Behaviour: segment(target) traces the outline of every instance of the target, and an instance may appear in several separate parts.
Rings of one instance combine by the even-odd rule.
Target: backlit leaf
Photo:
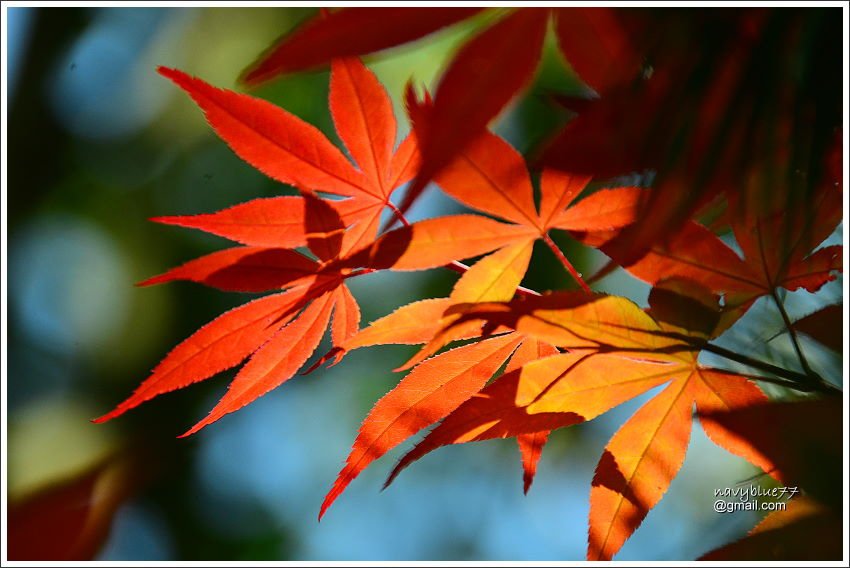
[[[360,319],[360,309],[356,300],[346,285],[343,284],[335,290],[333,321],[331,331],[331,337],[334,345],[341,345],[350,339],[359,331]]]
[[[684,461],[691,430],[693,400],[689,392],[690,382],[680,378],[646,404],[622,426],[609,442],[597,467],[591,486],[588,560],[610,560],[643,520],[648,512],[662,497]]]
[[[152,220],[160,223],[198,229],[227,238],[245,245],[288,248],[294,248],[306,245],[304,203],[303,198],[298,195],[257,199],[231,207],[215,213],[184,216],[155,217]]]
[[[579,195],[585,189],[591,178],[587,176],[571,175],[552,169],[543,169],[540,184],[540,199],[539,214],[541,225],[548,229],[552,227],[554,219],[566,209]]]
[[[372,193],[367,187],[365,179],[327,139],[319,130],[267,101],[212,86],[181,71],[160,67],[159,72],[187,92],[203,110],[208,121],[215,130],[241,158],[273,179],[298,187],[349,196]]]
[[[556,228],[569,231],[604,231],[620,228],[634,222],[639,209],[638,205],[643,191],[635,187],[621,187],[623,188],[603,189],[583,199],[569,208],[555,215],[550,225]]]
[[[234,378],[225,394],[208,416],[194,426],[180,437],[189,436],[226,415],[241,408],[290,379],[307,360],[319,344],[328,324],[333,306],[332,295],[324,295],[316,300],[287,325],[275,333],[273,337],[252,355],[250,359]]]
[[[296,251],[285,249],[246,246],[221,250],[188,262],[165,273],[139,283],[140,287],[180,280],[192,281],[225,290],[247,292],[258,292],[290,286],[301,282],[318,272],[318,264]]]
[[[297,312],[299,303],[305,300],[305,288],[296,288],[286,292],[258,299],[224,313],[201,328],[174,348],[127,400],[118,405],[114,410],[94,421],[99,423],[112,419],[158,395],[185,387],[191,384],[208,378],[240,363],[263,344],[280,328],[287,324]]]
[[[537,466],[544,447],[549,437],[550,431],[543,431],[532,434],[521,434],[517,436],[517,440],[521,455],[521,459],[523,468],[523,492],[527,494],[533,482],[537,470]]]
[[[531,434],[521,434],[517,436],[517,441],[520,452],[523,471],[523,492],[527,494],[533,482],[537,469],[537,465],[542,454],[543,449],[548,439],[550,431],[545,430]],[[525,338],[511,357],[505,369],[505,374],[510,373],[535,360],[558,354],[557,348],[548,344],[540,342],[533,338]]]
[[[408,374],[398,385],[378,402],[364,421],[345,466],[325,499],[319,514],[320,519],[328,508],[358,474],[371,463],[415,433],[441,419],[477,392],[507,359],[522,339],[515,336],[506,336],[486,340],[452,350],[425,361]]]
[[[346,264],[376,268],[391,268],[395,270],[421,270],[445,265],[453,261],[483,254],[520,240],[524,240],[533,233],[526,227],[501,223],[477,215],[454,215],[419,221],[410,226],[396,229],[384,235],[368,248],[351,256]]]
[[[489,132],[484,132],[466,147],[458,152],[458,157],[441,170],[435,179],[441,189],[465,205],[519,224],[535,227],[538,223],[533,198],[533,190],[523,157],[504,140]]]
[[[507,104],[531,79],[539,57],[549,18],[549,11],[544,8],[517,9],[464,45],[443,75],[436,91],[425,138],[419,138],[422,161],[420,170],[409,191],[412,195],[417,194],[429,181],[473,140],[483,133],[487,126]]]
[[[386,187],[393,152],[396,133],[396,123],[389,97],[375,76],[356,58],[343,58],[332,61],[330,92],[330,106],[336,129],[352,156],[374,188],[382,195],[388,195],[391,188]]]

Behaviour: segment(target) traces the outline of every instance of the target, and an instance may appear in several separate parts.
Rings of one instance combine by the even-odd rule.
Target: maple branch
[[[592,294],[592,291],[585,281],[583,280],[582,276],[575,268],[556,244],[547,233],[543,233],[542,237],[543,241],[547,244],[564,267],[575,280],[584,292],[588,294]]]
[[[817,381],[817,377],[813,372],[810,367],[801,346],[795,329],[794,329],[783,303],[779,297],[775,288],[771,287],[771,296],[782,318],[790,337],[801,366],[806,376],[811,380]]]
[[[750,367],[764,371],[789,380],[790,384],[786,381],[783,386],[806,392],[816,391],[831,394],[841,394],[842,390],[815,374],[804,374],[777,366],[767,362],[752,358],[706,341],[699,344],[701,349],[724,357]],[[684,336],[685,341],[693,342]]]
[[[788,315],[784,308],[784,305],[778,295],[777,290],[771,275],[765,255],[764,245],[761,228],[761,220],[757,218],[755,227],[758,238],[759,249],[762,265],[766,279],[769,283],[771,296],[783,320],[785,326],[789,334],[802,369],[806,377],[804,381],[812,383],[816,383],[823,380],[813,373],[804,354],[800,345],[799,340]]]
[[[798,385],[796,382],[785,379],[756,375],[748,373],[744,373],[734,370],[729,370],[727,371],[738,376],[744,377],[754,381],[758,381],[773,384],[787,388],[798,390]]]

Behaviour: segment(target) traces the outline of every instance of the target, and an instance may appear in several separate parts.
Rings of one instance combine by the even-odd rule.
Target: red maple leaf
[[[525,8],[513,10],[465,44],[448,65],[435,92],[433,117],[429,135],[420,139],[423,157],[422,166],[399,208],[405,212],[433,177],[485,131],[486,127],[531,80],[537,67],[550,16],[555,20],[560,49],[583,79],[600,92],[606,92],[639,77],[643,62],[621,12],[607,8],[571,8]],[[481,8],[347,8],[317,17],[285,37],[248,70],[243,79],[249,84],[255,84],[280,75],[314,67],[328,62],[335,57],[366,54],[409,42],[476,14]]]
[[[394,190],[414,176],[418,156],[414,138],[408,137],[395,149],[396,123],[388,95],[374,76],[357,58],[334,60],[331,73],[330,108],[338,132],[358,169],[314,127],[264,100],[217,88],[177,70],[160,68],[160,73],[174,81],[196,101],[217,133],[243,159],[277,181],[296,186],[303,195],[258,199],[211,214],[156,218],[160,222],[198,229],[227,238],[243,245],[207,255],[143,282],[142,286],[177,280],[188,280],[227,290],[256,292],[279,290],[221,315],[174,348],[129,398],[96,422],[107,421],[160,394],[188,386],[248,360],[211,414],[187,432],[186,436],[249,403],[293,377],[317,348],[333,315],[332,339],[340,344],[359,329],[360,311],[344,280],[359,273],[333,265],[375,238],[383,207],[394,207],[389,200]],[[316,191],[345,198],[333,201],[317,197]],[[314,259],[295,249],[306,247]]]

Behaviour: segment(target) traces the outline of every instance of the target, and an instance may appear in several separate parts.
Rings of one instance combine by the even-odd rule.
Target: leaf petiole
[[[564,267],[574,279],[585,293],[592,294],[593,292],[573,265],[547,233],[542,234],[543,241],[547,244]]]

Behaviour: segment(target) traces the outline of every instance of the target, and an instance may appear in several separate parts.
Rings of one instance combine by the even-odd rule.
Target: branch
[[[780,313],[787,330],[790,336],[802,369],[806,375],[803,381],[811,383],[821,382],[824,380],[813,373],[801,348],[796,332],[793,327],[782,302],[777,293],[776,286],[772,278],[765,255],[760,219],[757,219],[755,226],[758,238],[759,250],[763,270],[766,278],[769,283],[771,296]]]
[[[800,386],[796,382],[778,378],[739,372],[740,371],[725,369],[719,369],[741,377],[745,377],[751,380],[756,381],[764,382],[792,389],[799,390]]]
[[[780,298],[779,297],[775,288],[771,288],[771,296],[780,313],[793,345],[801,366],[805,374],[810,377],[814,378],[815,376],[810,367],[800,344],[797,334]]]
[[[761,370],[789,380],[792,384],[782,385],[806,392],[820,392],[828,394],[842,394],[841,389],[826,381],[817,374],[804,374],[786,369],[761,360],[755,359],[720,346],[705,341],[701,342],[694,342],[692,338],[679,334],[670,334],[702,349],[753,368]]]

